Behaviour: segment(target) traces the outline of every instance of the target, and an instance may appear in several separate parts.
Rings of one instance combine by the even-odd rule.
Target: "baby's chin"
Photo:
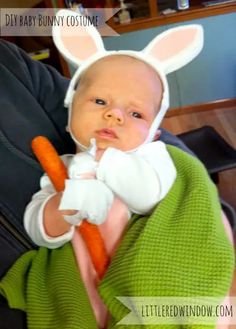
[[[137,144],[127,145],[127,143],[123,144],[116,141],[117,142],[107,141],[97,141],[96,144],[98,150],[105,150],[110,147],[115,148],[124,152],[130,151],[135,149],[142,145],[143,143],[144,142]]]
[[[109,147],[118,149],[124,152],[126,152],[131,151],[136,149],[144,143],[144,141],[139,143],[134,143],[128,144],[128,141],[127,141],[123,143],[119,140],[115,139],[114,141],[110,140],[100,139],[96,138],[96,146],[97,150],[105,151]],[[88,148],[91,146],[91,142],[90,144],[91,138],[90,140],[83,144],[82,142],[81,144]],[[77,145],[77,152],[81,152],[81,150]]]

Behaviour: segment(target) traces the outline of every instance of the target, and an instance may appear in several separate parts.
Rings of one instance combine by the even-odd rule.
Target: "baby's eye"
[[[95,103],[99,105],[104,105],[102,106],[106,105],[106,101],[102,99],[98,98],[96,98],[95,101]]]
[[[136,112],[132,112],[131,115],[136,118],[141,119],[142,117],[142,115],[140,113]]]

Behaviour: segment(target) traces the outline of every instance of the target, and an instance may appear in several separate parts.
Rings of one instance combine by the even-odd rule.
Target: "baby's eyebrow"
[[[145,109],[146,107],[146,106],[145,102],[135,99],[136,100],[132,100],[130,103],[131,106],[137,107],[141,109]]]

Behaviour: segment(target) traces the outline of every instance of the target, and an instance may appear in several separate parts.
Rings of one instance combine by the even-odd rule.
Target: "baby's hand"
[[[93,176],[95,176],[96,172],[96,169],[98,164],[93,156],[86,152],[82,152],[77,154],[73,157],[73,158],[68,168],[68,174],[71,179],[77,179],[84,178],[84,174],[89,174]]]
[[[74,225],[78,225],[81,221],[81,220],[86,219],[90,222],[98,225],[104,222],[111,207],[113,202],[114,198],[113,192],[102,182],[98,180],[94,179],[86,179],[74,180],[70,179],[66,180],[66,184],[64,192],[60,203],[59,210],[64,210],[71,209],[79,211],[70,222],[70,218],[64,218],[69,222]]]
[[[65,221],[71,225],[75,226],[80,225],[82,221],[81,216],[79,212],[74,210],[61,210],[61,212]]]
[[[61,201],[62,193],[60,192],[55,194],[47,201],[47,202],[44,207],[43,214],[43,223],[46,234],[51,237],[55,237],[60,236],[64,234],[70,230],[71,226],[71,224],[76,225],[67,220],[65,221],[66,216],[70,217],[71,216],[78,212],[76,211],[70,210],[66,210],[60,211],[58,208]]]

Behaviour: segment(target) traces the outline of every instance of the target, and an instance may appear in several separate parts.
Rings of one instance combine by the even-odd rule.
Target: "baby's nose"
[[[121,109],[117,107],[116,107],[114,108],[113,108],[109,110],[105,113],[105,119],[110,120],[110,119],[114,119],[118,124],[123,124],[124,121],[124,117],[123,113]]]

